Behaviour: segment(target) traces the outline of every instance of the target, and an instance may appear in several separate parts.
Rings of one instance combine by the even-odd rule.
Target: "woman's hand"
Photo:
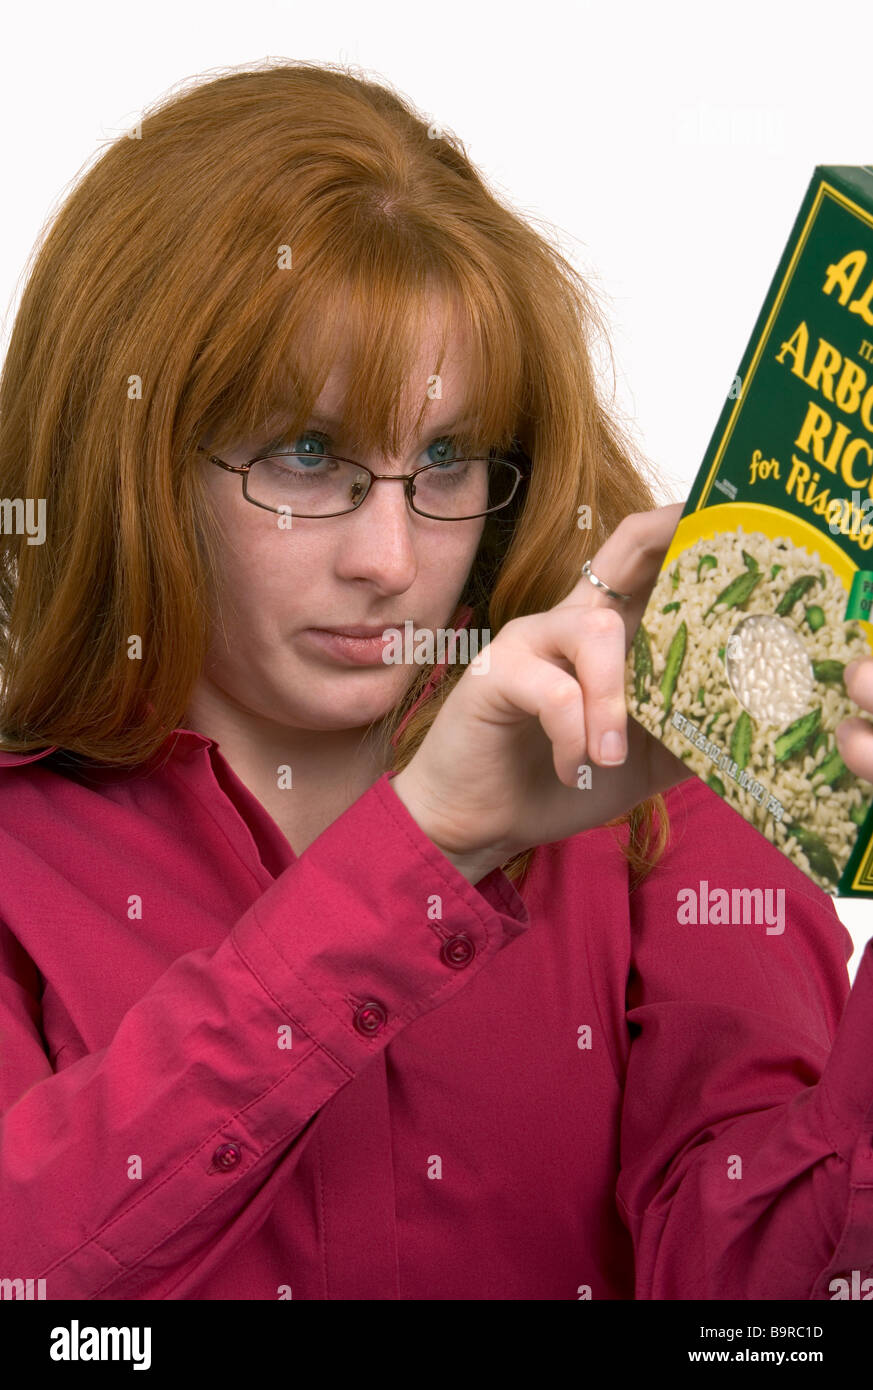
[[[447,698],[413,759],[388,783],[426,834],[473,882],[520,850],[568,837],[619,816],[643,800],[692,776],[685,764],[627,715],[624,674],[626,657],[684,507],[682,502],[625,517],[592,560],[592,571],[613,589],[632,595],[628,601],[612,600],[582,576],[570,594],[549,611],[509,621],[488,645],[488,670],[468,669]],[[591,785],[580,789],[577,780],[582,763],[591,765]],[[607,736],[617,737],[621,747],[612,755]]]
[[[851,772],[869,782],[873,782],[873,730],[869,722],[857,715],[841,721],[836,730],[837,745],[840,756]],[[873,659],[866,658],[847,665],[844,675],[845,686],[850,699],[861,708],[873,713]]]

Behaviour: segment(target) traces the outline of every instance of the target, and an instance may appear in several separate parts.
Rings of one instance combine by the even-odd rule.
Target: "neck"
[[[209,687],[200,686],[192,698],[183,725],[216,740],[226,762],[270,814],[298,855],[335,819],[377,780],[391,763],[378,725],[332,731],[319,731],[286,726],[230,704],[225,696]],[[290,773],[280,774],[280,768],[290,768]]]

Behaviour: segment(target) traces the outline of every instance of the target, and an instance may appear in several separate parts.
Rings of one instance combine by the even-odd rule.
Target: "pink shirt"
[[[577,1300],[594,1299],[829,1299],[831,1278],[873,1275],[873,949],[868,943],[849,996],[850,939],[829,898],[696,777],[667,793],[674,838],[659,866],[632,895],[618,841],[628,829],[604,827],[538,849],[520,893],[499,869],[473,887],[430,843],[383,776],[297,858],[272,819],[229,767],[213,739],[179,728],[142,768],[77,770],[58,752],[0,758],[0,1278],[45,1278],[47,1299]],[[681,889],[712,896],[716,888],[784,888],[784,928],[678,921]]]

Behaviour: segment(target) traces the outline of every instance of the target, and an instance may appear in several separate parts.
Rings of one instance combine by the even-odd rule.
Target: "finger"
[[[865,658],[849,665],[854,667],[853,671],[847,666],[844,673],[845,688],[850,698],[855,704],[873,714],[873,659]]]
[[[680,502],[646,512],[633,513],[624,518],[591,560],[591,571],[617,592],[630,595],[632,605],[638,608],[644,605],[659,573],[685,504]],[[588,606],[604,607],[621,601],[613,600],[583,575],[562,603],[567,604],[582,602]]]
[[[840,722],[835,733],[839,755],[852,773],[866,781],[873,782],[873,729],[869,722],[859,717],[850,717]]]
[[[577,646],[574,662],[583,697],[586,742],[588,757],[602,766],[614,766],[623,762],[627,753],[627,714],[624,673],[626,656],[625,643],[626,632],[623,618],[612,609],[596,608],[580,611],[576,624]]]
[[[612,609],[558,606],[547,613],[512,621],[500,633],[499,679],[501,694],[513,706],[537,717],[553,745],[553,759],[560,781],[575,786],[578,766],[590,758],[602,766],[616,766],[624,761],[627,751],[627,713],[624,676],[625,656],[625,628],[623,618]],[[603,740],[608,732],[617,735],[614,750],[604,749]],[[567,672],[560,663],[564,662],[572,669]]]
[[[552,761],[559,780],[567,786],[576,786],[578,766],[585,761],[586,748],[582,689],[574,675],[525,648],[519,660],[518,650],[506,644],[499,651],[495,640],[490,675],[508,716],[517,719],[519,711],[538,719],[546,736],[552,745]],[[503,637],[509,625],[498,636]]]

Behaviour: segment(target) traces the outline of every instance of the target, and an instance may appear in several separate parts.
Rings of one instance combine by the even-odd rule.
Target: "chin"
[[[308,708],[298,710],[296,717],[289,710],[289,723],[300,722],[304,727],[333,731],[366,725],[388,716],[402,698],[408,686],[408,680],[397,681],[396,670],[392,673],[394,677],[384,675],[378,680],[378,668],[365,668],[358,672],[343,673],[341,680],[331,676],[318,683],[307,681]]]

